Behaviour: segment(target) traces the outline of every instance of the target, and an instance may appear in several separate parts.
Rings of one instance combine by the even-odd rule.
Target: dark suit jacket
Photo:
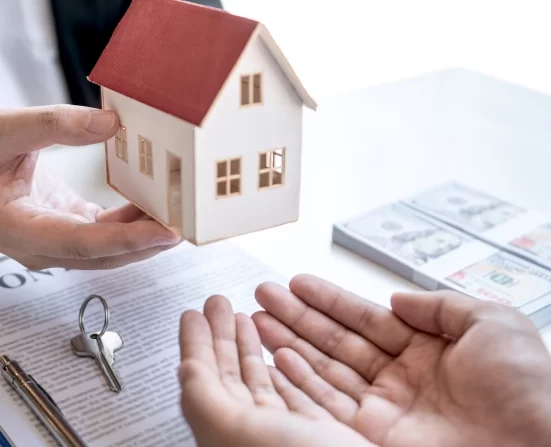
[[[99,87],[89,82],[86,78],[93,68],[110,38],[112,33],[129,6],[132,0],[50,0],[56,32],[60,62],[65,78],[71,102],[78,105],[100,108],[101,104]],[[223,8],[221,0],[191,0],[196,3],[219,8]]]

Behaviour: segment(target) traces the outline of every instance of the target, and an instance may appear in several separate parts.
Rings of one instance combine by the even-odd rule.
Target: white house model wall
[[[206,119],[204,128],[196,128],[195,166],[196,172],[196,240],[198,244],[256,231],[298,220],[301,174],[302,115],[303,103],[277,62],[260,37],[256,37],[250,42]],[[217,162],[232,159],[240,159],[239,180],[239,194],[221,197],[217,195],[218,183],[224,180],[218,178]],[[283,152],[283,165],[277,170],[283,173],[283,183],[261,188],[261,153],[278,150]],[[254,74],[261,74],[261,103],[242,106],[241,77],[250,74],[252,83]],[[264,169],[263,182],[269,177]]]
[[[122,195],[167,226],[169,221],[169,213],[167,195],[168,174],[167,163],[167,151],[181,157],[182,181],[182,208],[187,211],[183,213],[183,235],[186,239],[195,240],[194,229],[193,196],[194,192],[193,169],[194,126],[182,120],[106,88],[102,88],[103,108],[116,111],[126,134],[126,157],[117,155],[117,136],[106,143],[107,180],[110,186]],[[151,142],[152,158],[152,177],[140,172],[139,137],[143,137]]]
[[[182,234],[184,238],[199,244],[260,230],[298,220],[301,175],[302,125],[303,102],[261,38],[257,35],[247,47],[206,118],[202,129],[180,119],[108,89],[102,88],[103,108],[114,110],[118,113],[125,133],[107,141],[107,156],[108,183],[121,194],[164,224],[170,227],[168,191],[168,163],[167,152],[181,158],[181,183]],[[249,96],[250,102],[261,97],[261,102],[243,105],[242,79],[243,75],[250,75],[250,82],[261,81],[255,94],[252,85]],[[151,164],[151,175],[144,173],[140,161],[140,138],[150,142],[151,155],[146,162]],[[228,161],[226,176],[220,170],[218,163]],[[278,166],[270,166],[272,150],[282,156],[273,156]],[[218,186],[225,182],[226,191]]]

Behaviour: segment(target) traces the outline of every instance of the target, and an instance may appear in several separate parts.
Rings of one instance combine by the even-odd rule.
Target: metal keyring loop
[[[97,295],[89,295],[83,303],[80,309],[79,316],[79,326],[82,334],[86,333],[83,320],[84,318],[84,313],[87,306],[90,301],[95,298],[101,301],[104,309],[104,323],[103,327],[101,331],[97,336],[97,338],[101,338],[103,336],[107,329],[109,321],[109,311],[108,306],[105,300],[101,296]]]

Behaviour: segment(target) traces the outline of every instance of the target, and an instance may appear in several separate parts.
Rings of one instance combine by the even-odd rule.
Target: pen
[[[10,441],[8,437],[2,429],[0,427],[0,447],[13,447],[13,443]]]
[[[39,419],[46,427],[50,433],[62,447],[85,447],[87,446],[67,421],[53,400],[45,390],[13,360],[6,356],[0,356],[0,366],[4,377],[12,386],[16,392]]]

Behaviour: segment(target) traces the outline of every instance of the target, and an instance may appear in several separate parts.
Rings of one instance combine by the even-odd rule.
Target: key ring
[[[97,336],[98,340],[103,336],[107,329],[109,321],[109,310],[106,302],[101,296],[97,295],[89,295],[83,303],[80,309],[79,316],[79,326],[82,334],[86,334],[83,321],[85,309],[90,301],[95,298],[100,300],[103,306],[104,310],[104,323],[103,327],[101,331]]]

